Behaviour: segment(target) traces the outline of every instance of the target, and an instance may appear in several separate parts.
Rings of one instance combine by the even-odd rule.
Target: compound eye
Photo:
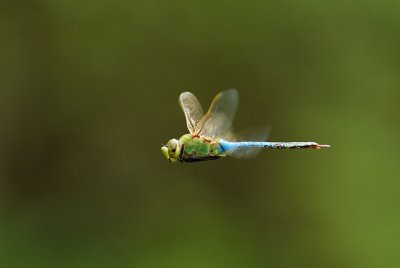
[[[169,142],[168,147],[171,153],[173,154],[175,153],[177,149],[178,143],[176,140],[172,140],[170,141]]]
[[[171,151],[175,152],[176,150],[177,145],[175,141],[171,141],[170,145]]]

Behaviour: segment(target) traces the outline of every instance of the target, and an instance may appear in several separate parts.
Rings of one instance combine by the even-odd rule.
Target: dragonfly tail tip
[[[329,148],[332,146],[323,144],[322,145],[318,145],[318,148]]]

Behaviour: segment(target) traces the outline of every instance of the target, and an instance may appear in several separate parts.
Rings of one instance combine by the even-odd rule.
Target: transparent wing
[[[186,119],[187,127],[191,134],[195,134],[197,127],[198,124],[200,120],[204,115],[203,109],[197,98],[191,93],[189,92],[185,92],[180,95],[179,100],[180,105],[185,115]]]
[[[214,99],[207,113],[199,122],[196,129],[196,134],[202,135],[213,138],[224,138],[228,139],[232,134],[232,124],[237,108],[239,99],[237,90],[232,89],[221,92]]]
[[[259,128],[252,128],[249,130],[244,131],[240,132],[236,135],[236,139],[233,141],[266,141],[268,136],[270,132],[270,128],[268,127],[261,127]],[[256,148],[252,147],[254,148],[244,148],[236,150],[231,153],[232,157],[239,158],[250,158],[255,156],[263,149],[261,148]]]

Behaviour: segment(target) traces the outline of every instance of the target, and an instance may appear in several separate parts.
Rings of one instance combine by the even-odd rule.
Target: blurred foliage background
[[[0,241],[0,267],[388,267],[399,267],[400,232],[398,152],[400,76],[400,4],[395,1],[198,1],[48,1],[23,1],[3,0],[0,5]],[[232,87],[239,89],[241,99],[235,129],[271,125],[270,140],[312,140],[333,145],[330,150],[312,151],[263,151],[256,159],[244,160],[229,159],[193,164],[170,164],[160,153],[160,145],[187,132],[177,98],[182,91],[192,91],[206,107],[217,92]]]

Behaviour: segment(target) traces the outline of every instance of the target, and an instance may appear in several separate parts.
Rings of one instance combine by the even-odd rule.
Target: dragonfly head
[[[171,162],[176,162],[178,159],[181,151],[182,145],[179,140],[175,139],[171,139],[165,146],[161,147],[162,154]]]

